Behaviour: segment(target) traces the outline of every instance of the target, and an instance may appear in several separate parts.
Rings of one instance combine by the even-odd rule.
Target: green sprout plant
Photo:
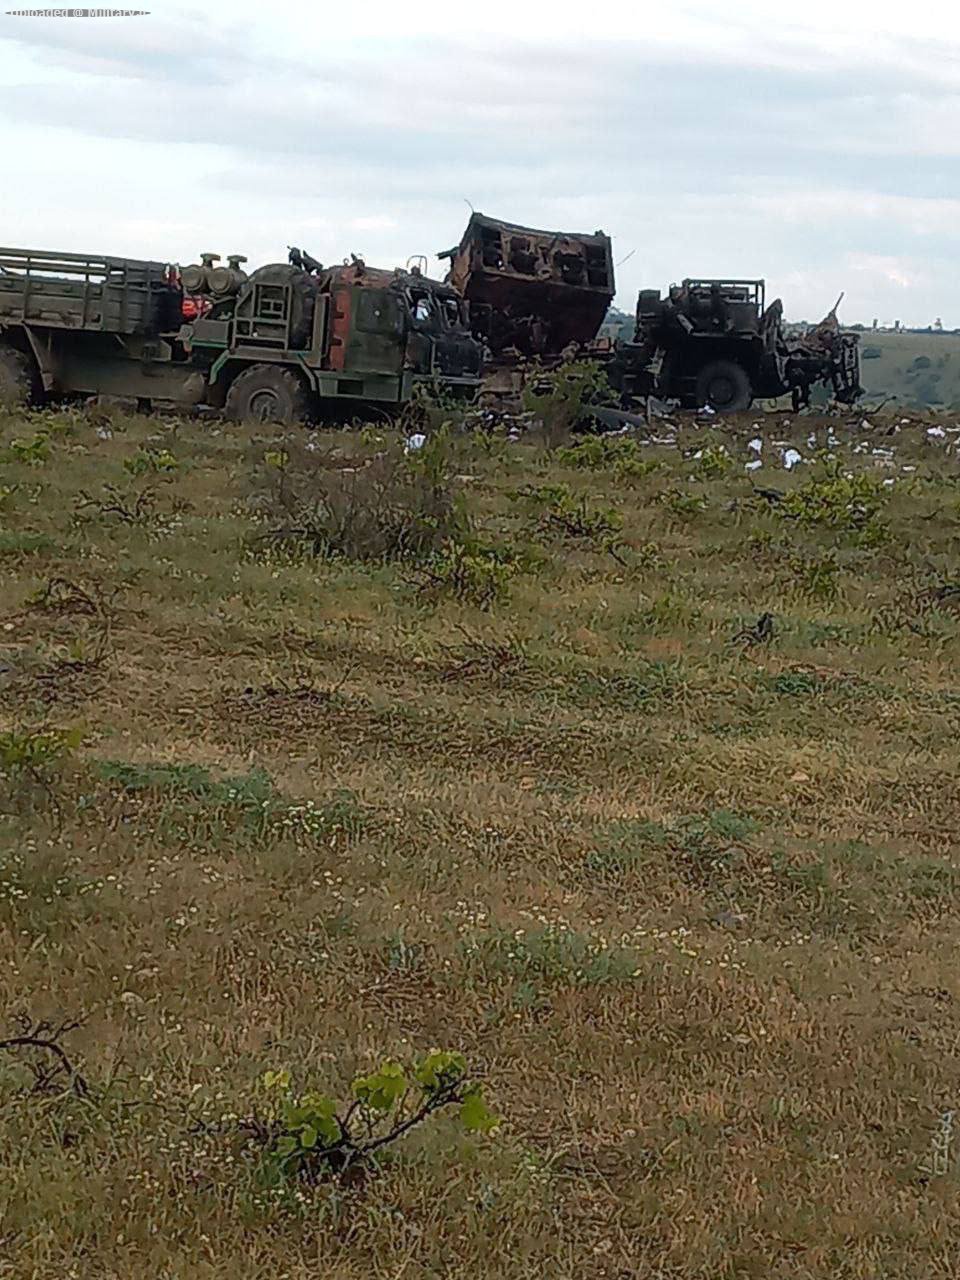
[[[266,1114],[253,1119],[247,1128],[265,1149],[264,1170],[270,1182],[279,1183],[294,1180],[313,1182],[363,1169],[370,1171],[383,1151],[442,1110],[455,1110],[461,1126],[467,1133],[489,1134],[499,1123],[487,1106],[481,1084],[470,1076],[464,1057],[459,1052],[434,1049],[410,1066],[388,1058],[373,1073],[354,1079],[350,1104],[340,1106],[329,1096],[312,1090],[296,1092],[288,1069],[265,1072],[261,1082],[268,1099]]]

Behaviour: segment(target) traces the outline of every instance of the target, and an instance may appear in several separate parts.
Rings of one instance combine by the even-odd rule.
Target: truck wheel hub
[[[278,411],[281,407],[280,400],[275,391],[268,388],[262,388],[252,394],[249,401],[249,416],[257,422],[268,422],[275,419]]]

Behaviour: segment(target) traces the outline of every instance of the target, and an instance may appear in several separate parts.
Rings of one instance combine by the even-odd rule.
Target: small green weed
[[[215,780],[206,768],[193,765],[140,765],[106,761],[96,766],[99,778],[139,797],[149,811],[159,803],[160,811],[152,823],[153,829],[194,845],[211,846],[228,830],[259,841],[289,838],[298,843],[309,843],[322,838],[341,837],[348,841],[357,838],[364,826],[364,814],[354,793],[343,789],[334,792],[329,801],[319,805],[311,800],[293,802],[280,795],[267,772],[256,768],[243,775]]]
[[[702,615],[698,607],[674,591],[667,591],[652,599],[649,604],[637,610],[631,619],[630,630],[635,630],[641,633],[657,633],[668,632],[675,629],[688,629],[696,625]]]
[[[167,450],[145,450],[141,449],[131,457],[123,460],[123,468],[132,476],[137,477],[149,474],[171,474],[179,469],[179,461]]]
[[[723,443],[709,443],[696,452],[691,459],[692,473],[698,478],[704,480],[711,480],[723,478],[731,472],[734,464],[733,460]]]
[[[75,728],[70,730],[8,731],[0,733],[0,768],[7,774],[46,772],[62,763],[68,755],[80,745],[83,739],[83,730]]]
[[[38,433],[28,440],[14,439],[10,442],[9,451],[13,460],[31,466],[39,466],[49,461],[51,454],[50,444],[47,435]]]
[[[803,697],[816,695],[822,691],[823,684],[820,678],[813,673],[798,671],[779,672],[773,679],[771,687],[775,693],[786,696],[795,697]]]
[[[643,711],[655,705],[670,701],[676,697],[681,683],[678,672],[672,664],[651,661],[641,672],[613,672],[585,671],[577,673],[564,687],[562,695],[564,701],[583,707],[599,706],[610,707],[625,711]]]
[[[57,544],[50,536],[37,532],[0,530],[0,556],[34,555],[54,550]]]
[[[688,492],[675,487],[664,491],[658,496],[657,501],[662,505],[676,518],[685,522],[693,520],[707,510],[709,504],[704,496]]]

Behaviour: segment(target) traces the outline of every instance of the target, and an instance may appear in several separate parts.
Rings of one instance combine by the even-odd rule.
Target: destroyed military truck
[[[795,409],[809,402],[811,386],[827,383],[838,401],[851,404],[860,394],[858,336],[841,330],[836,313],[840,301],[821,323],[798,338],[785,337],[782,302],[778,299],[766,306],[764,280],[686,279],[662,300],[659,291],[643,290],[639,293],[633,342],[620,345],[608,372],[627,403],[651,393],[665,399],[676,399],[684,409],[708,406],[721,413],[747,410],[754,399],[792,395]]]
[[[603,362],[625,410],[650,395],[677,400],[687,409],[709,405],[720,413],[747,409],[754,399],[792,395],[796,407],[808,402],[813,385],[827,384],[838,401],[850,403],[860,395],[858,336],[841,331],[835,308],[821,323],[800,338],[786,338],[779,298],[767,306],[764,280],[686,279],[662,300],[659,291],[640,291],[632,341],[616,343],[598,336],[615,293],[611,240],[601,231],[589,234],[538,230],[473,213],[459,245],[438,255],[451,263],[445,282],[470,304],[471,329],[484,346],[483,390],[487,399],[502,406],[516,403],[525,383],[544,369],[569,358],[593,358]]]
[[[422,382],[454,395],[472,396],[479,382],[482,350],[467,326],[467,309],[456,291],[415,271],[369,269],[361,260],[327,269],[299,249],[290,249],[288,262],[265,265],[247,275],[237,254],[222,267],[213,253],[182,269],[170,264],[124,258],[0,248],[0,403],[17,404],[81,395],[132,398],[144,409],[153,405],[212,406],[234,419],[287,423],[354,413],[375,406],[389,411],[408,401]]]
[[[594,345],[615,292],[611,240],[601,230],[590,234],[539,230],[497,220],[474,212],[458,245],[437,255],[451,263],[444,282],[469,304],[471,330],[484,347],[484,390],[491,398],[507,397],[520,391],[528,365],[546,368]]]

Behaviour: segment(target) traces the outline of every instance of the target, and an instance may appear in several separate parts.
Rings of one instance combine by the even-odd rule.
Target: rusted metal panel
[[[350,336],[352,289],[349,284],[336,284],[331,291],[330,336],[328,355],[329,369],[342,372],[345,368]]]
[[[566,349],[584,346],[596,338],[615,292],[611,241],[601,230],[591,234],[541,230],[508,223],[474,212],[458,246],[437,255],[451,262],[446,281],[470,304],[473,330],[483,337],[493,358],[515,354],[531,357],[559,356]]]

